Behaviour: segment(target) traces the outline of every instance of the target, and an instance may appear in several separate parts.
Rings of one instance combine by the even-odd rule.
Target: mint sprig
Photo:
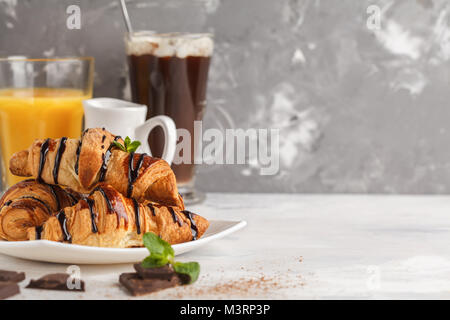
[[[183,275],[187,275],[190,279],[189,284],[195,282],[198,278],[200,271],[200,266],[198,262],[189,262],[185,263],[179,262],[174,262],[172,265],[175,271],[176,272]]]
[[[165,265],[171,261],[173,261],[174,255],[174,251],[170,244],[166,242],[159,237],[152,233],[146,233],[143,237],[143,241],[144,245],[150,252],[150,256],[149,256],[143,260],[142,265],[143,267],[148,268],[160,267]]]
[[[118,148],[125,152],[127,152],[131,153],[136,151],[141,144],[141,142],[139,141],[131,141],[131,139],[127,136],[124,141],[124,144],[121,144],[121,143],[117,141],[113,141],[113,144]]]
[[[170,244],[163,240],[159,237],[153,233],[149,232],[144,234],[143,239],[144,246],[149,250],[150,256],[144,259],[142,263],[142,267],[147,268],[155,268],[162,267],[170,263],[174,269],[177,273],[188,277],[188,281],[189,285],[197,280],[200,272],[200,265],[196,262],[189,262],[185,263],[181,262],[174,262],[174,251]]]

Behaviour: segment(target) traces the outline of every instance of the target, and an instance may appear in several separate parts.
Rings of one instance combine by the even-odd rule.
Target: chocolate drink
[[[148,105],[147,119],[159,115],[167,115],[173,119],[177,128],[183,128],[188,130],[191,136],[191,163],[171,164],[179,185],[187,184],[192,181],[194,174],[194,158],[196,150],[194,150],[194,121],[202,120],[206,104],[206,94],[208,73],[213,43],[209,35],[185,35],[179,34],[157,35],[138,35],[134,34],[132,40],[128,42],[128,52],[132,97],[134,102]],[[153,156],[161,157],[163,151],[164,141],[162,128],[155,128],[149,136],[149,143]]]

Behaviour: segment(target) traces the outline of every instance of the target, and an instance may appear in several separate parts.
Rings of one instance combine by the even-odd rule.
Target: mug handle
[[[152,155],[148,141],[148,135],[155,127],[160,126],[164,132],[165,142],[162,157],[170,166],[175,155],[177,136],[176,127],[174,121],[170,117],[163,115],[159,115],[151,118],[135,129],[135,136],[137,140],[141,141],[142,145],[143,152]]]

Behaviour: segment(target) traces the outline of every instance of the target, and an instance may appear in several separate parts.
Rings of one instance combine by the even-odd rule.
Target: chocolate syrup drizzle
[[[150,203],[147,205],[151,211],[153,216],[156,216],[155,210],[154,206]]]
[[[40,155],[39,166],[37,180],[38,182],[43,183],[43,181],[41,177],[42,171],[45,164],[46,158],[46,156],[48,152],[49,147],[49,143],[50,139],[48,137],[41,146]]]
[[[139,157],[136,166],[134,166],[134,157],[135,153],[133,152],[129,154],[128,175],[128,183],[127,192],[127,196],[129,199],[132,195],[134,184],[137,178],[144,159],[145,154],[139,154]]]
[[[64,241],[72,242],[72,238],[67,228],[67,219],[64,210],[61,210],[56,216],[60,224],[61,228],[63,232],[63,237]]]
[[[57,204],[57,208],[56,211],[61,210],[61,205],[60,200],[57,194],[55,189],[53,188],[56,188],[52,185],[48,184],[47,185],[50,189],[53,196]]]
[[[78,203],[78,200],[74,195],[67,191],[63,189],[63,190],[66,194],[66,195],[70,197],[71,201],[71,206],[76,205],[74,204]]]
[[[104,198],[108,209],[108,213],[114,213],[115,211],[110,200],[103,189],[100,187],[98,187],[94,189],[94,193],[95,191],[99,191],[102,195]]]
[[[125,221],[125,225],[129,224],[128,223],[128,217],[126,213],[125,208],[121,208],[124,210],[120,210],[120,208],[116,208],[117,201],[113,206],[113,204],[111,200],[112,195],[110,193],[109,197],[107,193],[103,188],[99,186],[92,191],[91,195],[96,191],[100,192],[103,197],[105,200],[107,208],[107,213],[109,214],[113,214],[115,213],[117,217],[117,229],[120,225],[120,221],[122,217]]]
[[[173,208],[174,207],[168,207],[169,211],[171,214],[175,224],[176,221],[180,227],[184,224],[183,223],[176,214]]]
[[[35,240],[40,240],[41,238],[42,233],[43,229],[43,226],[37,226],[35,229],[36,235]]]
[[[87,204],[90,212],[91,222],[92,228],[91,228],[93,233],[97,233],[98,231],[98,229],[96,223],[96,218],[97,216],[93,209],[94,203],[95,203],[94,200],[93,200],[89,198],[85,198],[83,199]]]
[[[55,159],[55,163],[54,165],[53,172],[54,184],[58,184],[58,177],[61,159],[63,154],[65,151],[66,147],[67,137],[62,137],[59,145]]]
[[[141,233],[140,218],[140,208],[138,203],[136,199],[132,198],[133,203],[135,212],[135,218],[136,222],[137,234],[139,234]]]
[[[49,215],[51,215],[52,211],[50,207],[43,201],[42,200],[37,198],[33,196],[23,196],[18,199],[30,199],[38,202],[43,205],[46,209]]]
[[[12,202],[12,200],[9,200],[3,204],[0,208],[0,211],[5,207],[10,205]]]
[[[195,222],[193,218],[194,213],[191,212],[187,210],[182,210],[184,211],[180,211],[189,219],[191,227],[191,232],[193,237],[192,240],[197,240],[198,233],[198,229]]]
[[[112,148],[115,146],[114,143],[111,143],[107,150],[103,155],[102,153],[102,165],[100,169],[99,182],[103,182],[105,179],[106,174],[107,170],[107,166],[111,156],[112,152]],[[116,136],[114,139],[114,142],[122,138],[120,136]],[[103,136],[102,141],[103,143],[106,136]]]
[[[81,149],[82,144],[82,140],[80,140],[76,151],[76,159],[75,166],[74,168],[77,175],[80,173],[78,173],[79,169],[79,161]]]

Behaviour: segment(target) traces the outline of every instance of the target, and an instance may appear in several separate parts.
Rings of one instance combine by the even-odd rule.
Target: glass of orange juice
[[[14,153],[27,148],[36,139],[68,137],[69,138],[78,138],[81,134],[83,123],[83,112],[82,101],[91,98],[93,89],[94,59],[90,57],[54,59],[26,59],[18,57],[12,57],[0,60],[0,181],[0,193],[13,184],[23,179],[10,174],[8,167],[9,160]]]

